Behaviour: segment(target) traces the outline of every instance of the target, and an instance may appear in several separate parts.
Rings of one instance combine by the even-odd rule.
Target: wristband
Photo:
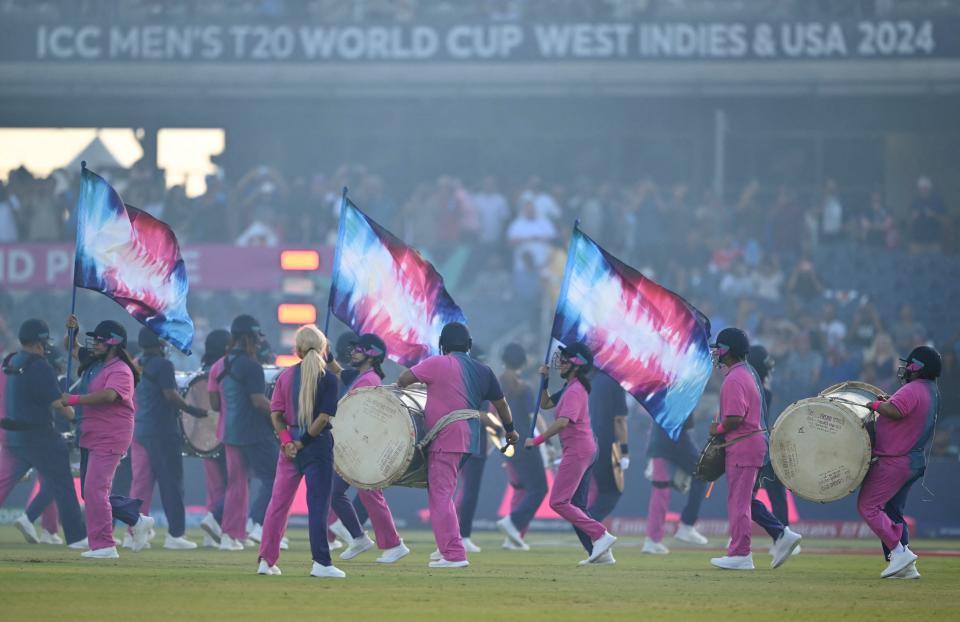
[[[513,421],[509,422],[503,423],[503,426],[506,433],[512,433],[515,431],[515,427]]]
[[[727,431],[726,430],[723,425],[723,423],[718,423],[717,428],[717,434],[723,434]]]
[[[68,397],[67,401],[67,405],[72,406],[78,405],[80,400],[80,395],[72,394],[71,393]]]
[[[620,443],[620,451],[622,456],[627,456],[629,452],[628,445],[628,443]]]
[[[874,412],[878,412],[879,408],[884,402],[881,400],[875,400],[868,403],[867,406],[870,410]]]
[[[534,446],[538,446],[545,442],[546,438],[541,434],[540,434],[533,439],[533,444]]]
[[[292,435],[289,429],[284,429],[283,431],[279,432],[278,436],[283,446],[294,441],[293,440]]]

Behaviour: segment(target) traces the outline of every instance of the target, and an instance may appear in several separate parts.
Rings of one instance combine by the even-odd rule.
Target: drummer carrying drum
[[[876,400],[867,405],[878,414],[876,425],[876,439],[872,453],[876,460],[870,467],[859,493],[858,508],[860,515],[880,539],[889,564],[881,574],[883,578],[917,579],[920,575],[916,568],[917,555],[909,549],[907,527],[903,519],[903,512],[909,491],[913,483],[923,475],[926,465],[924,450],[932,437],[939,409],[940,397],[936,380],[941,372],[941,356],[935,349],[922,345],[912,351],[898,370],[898,376],[903,384],[888,401]]]
[[[754,568],[751,550],[751,528],[753,492],[758,473],[765,461],[767,444],[763,422],[765,409],[761,382],[755,371],[746,363],[750,345],[746,334],[738,328],[726,328],[719,333],[715,343],[711,344],[716,365],[725,377],[720,392],[720,421],[711,425],[711,435],[723,435],[725,442],[725,468],[728,479],[728,496],[727,505],[731,539],[726,556],[712,559],[711,564],[719,568],[737,570],[750,570]],[[771,568],[777,568],[787,560],[800,541],[800,535],[781,525],[773,516],[764,516],[763,526],[772,534],[778,532],[772,549],[773,557]]]

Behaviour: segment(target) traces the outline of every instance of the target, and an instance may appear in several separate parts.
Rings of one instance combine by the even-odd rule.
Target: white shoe
[[[248,530],[248,538],[258,544],[262,542],[262,524],[254,523],[252,529]]]
[[[442,555],[438,549],[433,552],[429,555],[430,561],[438,561],[443,560]]]
[[[121,545],[122,548],[131,549],[133,548],[133,536],[128,532],[124,534],[124,536]]]
[[[905,568],[897,573],[889,576],[888,579],[919,579],[921,576],[916,566],[916,562],[913,562]]]
[[[226,534],[223,534],[220,541],[219,549],[222,551],[240,551],[244,550],[244,545],[239,541]]]
[[[387,564],[394,563],[410,553],[410,549],[406,547],[402,540],[401,540],[399,545],[383,551],[380,557],[376,558],[376,562]]]
[[[204,548],[218,548],[220,544],[218,541],[213,539],[210,535],[205,533],[203,537],[202,546]]]
[[[711,559],[711,564],[716,567],[723,569],[734,570],[753,570],[754,566],[751,553],[745,556],[727,556]]]
[[[111,546],[98,549],[85,551],[81,553],[81,557],[85,558],[108,559],[118,559],[119,555],[115,546]]]
[[[49,532],[42,528],[40,529],[39,536],[39,543],[43,544],[56,545],[62,545],[63,541],[58,534]]]
[[[89,548],[88,541],[86,537],[81,540],[68,544],[67,547],[74,550],[85,550]]]
[[[197,548],[197,544],[183,537],[174,537],[168,534],[167,535],[163,547],[164,549],[179,550],[188,550]]]
[[[602,536],[592,543],[593,549],[588,559],[593,562],[609,550],[616,541],[618,539],[608,532],[605,532]]]
[[[782,565],[791,555],[793,551],[799,544],[803,536],[793,531],[788,527],[784,527],[784,531],[774,544],[773,549],[773,559],[771,562],[771,568],[775,569]]]
[[[280,569],[275,565],[269,566],[265,560],[260,560],[258,567],[257,574],[261,575],[274,576],[280,576],[282,573]]]
[[[353,538],[352,536],[340,519],[336,521],[327,528],[332,532],[342,541],[348,546],[352,544]]]
[[[132,527],[133,536],[132,549],[135,551],[140,551],[147,547],[149,540],[149,533],[155,523],[152,517],[141,514],[139,519],[136,524]]]
[[[513,523],[509,514],[503,518],[497,521],[496,525],[499,530],[506,535],[509,540],[515,544],[521,547],[525,544],[522,535]]]
[[[324,578],[344,578],[347,576],[343,571],[332,565],[328,566],[324,566],[314,561],[310,576]]]
[[[511,538],[507,537],[502,544],[502,548],[506,550],[526,551],[530,551],[530,546],[524,542],[520,545],[516,544]]]
[[[469,561],[465,560],[457,561],[448,561],[442,558],[436,561],[432,561],[427,565],[431,568],[461,568],[469,566]]]
[[[152,529],[149,529],[147,540],[148,542],[152,542],[155,538],[156,537],[156,533],[155,529],[151,528]]]
[[[288,550],[289,548],[289,542],[288,538],[284,536],[283,538],[282,536],[279,546],[280,550]]]
[[[662,555],[669,554],[669,549],[661,542],[656,542],[648,537],[646,537],[640,553]]]
[[[14,526],[20,531],[27,543],[36,544],[39,542],[39,538],[34,526],[29,520],[26,514],[21,514],[14,522]]]
[[[466,552],[473,553],[479,553],[483,549],[472,542],[470,538],[461,538],[462,544]]]
[[[903,547],[902,551],[893,551],[890,556],[890,561],[887,568],[881,574],[881,578],[887,578],[902,571],[915,562],[919,558],[907,547]]]
[[[346,561],[354,558],[366,551],[370,550],[376,546],[373,540],[368,537],[365,533],[361,536],[353,540],[349,547],[339,556],[340,559]]]
[[[690,544],[701,546],[705,546],[709,544],[708,539],[696,530],[694,526],[685,524],[681,522],[678,525],[674,535],[674,539]]]
[[[596,565],[613,565],[617,562],[613,556],[612,551],[609,550],[591,562],[589,559],[581,560],[578,564],[579,566]]]
[[[200,526],[210,539],[219,544],[222,533],[221,527],[214,518],[213,514],[208,512],[201,521]]]
[[[258,548],[258,544],[254,541],[248,537],[246,538],[245,538],[242,544],[246,547],[249,548]]]
[[[344,544],[339,539],[335,539],[332,541],[328,541],[328,547],[330,551],[338,550],[344,548]]]

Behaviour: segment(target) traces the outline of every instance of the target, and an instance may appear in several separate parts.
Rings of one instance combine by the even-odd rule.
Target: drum
[[[711,482],[715,481],[724,475],[725,471],[725,445],[722,436],[710,436],[702,451],[692,476],[703,481]]]
[[[822,503],[840,499],[857,489],[864,478],[870,465],[872,445],[869,427],[873,423],[875,415],[866,407],[867,403],[886,396],[881,390],[869,384],[858,382],[845,382],[828,388],[817,397],[801,400],[789,406],[778,418],[770,436],[770,459],[775,473],[783,484],[801,498]]]
[[[426,401],[426,391],[421,384],[405,389],[390,386],[368,387],[351,391],[339,403],[333,425],[335,469],[346,482],[360,489],[381,489],[393,485],[421,488],[427,487],[427,475],[424,451],[417,446],[425,435],[423,411]]]
[[[179,425],[183,442],[183,455],[204,458],[217,458],[222,450],[222,443],[217,434],[220,414],[214,412],[207,417],[197,418],[185,412],[179,412]],[[207,388],[208,374],[204,370],[194,372],[176,372],[175,376],[179,391],[188,404],[210,411],[209,394]],[[271,398],[276,379],[284,368],[265,365],[266,397]]]

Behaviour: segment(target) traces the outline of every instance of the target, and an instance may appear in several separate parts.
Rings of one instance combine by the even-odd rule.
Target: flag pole
[[[541,379],[540,387],[535,398],[534,410],[531,419],[531,425],[528,438],[534,438],[536,435],[536,429],[537,421],[540,409],[542,392],[547,388],[548,376],[543,376]],[[552,330],[551,337],[547,345],[543,363],[544,367],[549,364],[551,346],[552,344]],[[574,233],[579,229],[580,218],[577,218],[574,223],[573,228]],[[554,321],[556,321],[556,311],[555,313]]]
[[[76,332],[74,328],[68,329],[67,349],[66,386],[70,386],[72,371],[74,340],[75,342]],[[76,309],[77,294],[76,277],[76,245],[77,233],[75,233],[75,247],[74,278],[72,284],[72,290],[70,315],[75,317]],[[78,197],[77,205],[75,215],[76,224],[78,228],[80,220],[79,216],[80,206],[82,200],[83,174],[86,170],[86,160],[81,160],[81,177],[80,184],[81,192]]]
[[[327,309],[326,314],[323,331],[324,335],[328,335],[329,327],[332,313],[333,291],[333,280],[335,275],[331,273],[331,283],[329,292]],[[342,190],[341,204],[339,213],[338,228],[343,227],[343,217],[345,210],[347,198],[348,187],[344,186]],[[338,242],[335,250],[334,269],[338,264],[336,256],[340,253],[340,235],[338,235]]]

